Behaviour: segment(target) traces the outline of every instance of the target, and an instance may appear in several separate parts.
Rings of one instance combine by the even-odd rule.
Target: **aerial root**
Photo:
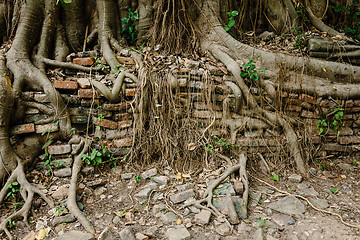
[[[32,206],[32,202],[35,194],[37,194],[46,201],[48,205],[52,208],[55,206],[52,200],[46,196],[46,194],[36,187],[29,183],[25,175],[23,164],[19,163],[16,169],[12,173],[5,184],[0,193],[0,203],[5,199],[6,194],[9,190],[7,187],[12,183],[16,181],[20,184],[20,193],[24,200],[24,204],[20,209],[9,216],[3,220],[0,224],[0,233],[4,231],[9,239],[14,239],[8,228],[11,228],[12,221],[22,218],[24,222],[28,225],[28,216]]]
[[[216,217],[223,217],[223,215],[212,203],[213,193],[216,188],[229,176],[237,171],[239,171],[241,181],[244,186],[244,191],[242,199],[241,210],[240,218],[247,218],[247,208],[249,188],[249,184],[246,169],[246,165],[247,157],[241,152],[240,157],[239,164],[230,167],[218,178],[213,181],[208,187],[204,193],[202,199],[190,202],[181,207],[184,208],[190,206],[194,206],[200,209],[208,210]],[[227,204],[229,221],[225,217],[224,219],[232,231],[233,227],[230,223],[235,224],[239,223],[237,213],[230,197],[226,195],[228,203]],[[206,206],[201,204],[206,203]]]

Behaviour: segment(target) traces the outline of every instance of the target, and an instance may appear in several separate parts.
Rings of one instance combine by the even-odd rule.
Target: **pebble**
[[[150,169],[144,172],[140,175],[141,179],[145,179],[155,176],[157,173],[157,169],[155,168],[151,168],[153,169]]]
[[[62,177],[62,178],[66,177],[70,177],[72,173],[72,172],[71,168],[61,168],[63,169],[58,169],[54,171],[54,176],[58,177]]]
[[[130,228],[126,228],[124,229],[119,233],[121,240],[136,240],[134,235],[131,229]]]
[[[74,230],[65,233],[61,235],[54,239],[57,240],[92,240],[93,238],[92,234],[86,232],[76,231],[78,230]]]
[[[174,204],[183,202],[188,199],[195,196],[195,193],[193,189],[189,189],[189,190],[184,191],[170,196],[170,199]]]
[[[169,212],[165,214],[160,218],[163,223],[166,224],[170,224],[174,223],[177,219],[177,217],[173,212]]]
[[[121,179],[126,180],[130,180],[134,178],[135,177],[135,173],[125,173],[121,174]]]
[[[301,175],[293,174],[288,177],[288,178],[290,182],[296,183],[300,183],[302,181],[302,177]]]
[[[194,220],[194,222],[201,225],[205,225],[208,224],[211,216],[211,212],[207,210],[201,210],[200,213],[196,214]]]
[[[97,187],[99,188],[95,189],[94,194],[98,196],[104,194],[106,192],[106,188],[101,186],[102,187]]]
[[[152,179],[153,181],[162,185],[167,185],[169,182],[169,178],[166,176],[154,176],[156,177],[152,177]]]
[[[328,201],[324,199],[310,198],[309,199],[310,203],[312,204],[316,207],[321,209],[325,209],[329,207],[329,205]]]
[[[99,240],[116,240],[116,238],[112,235],[114,234],[110,231],[110,227],[106,227],[100,234],[98,238],[96,239]]]
[[[136,240],[148,240],[149,238],[149,237],[141,233],[136,233],[135,236]]]
[[[63,199],[67,197],[68,195],[68,187],[64,186],[60,186],[52,195],[53,198],[58,199]]]
[[[291,216],[283,214],[275,214],[272,216],[272,220],[280,226],[283,227],[290,225],[294,225],[295,223],[295,221]]]

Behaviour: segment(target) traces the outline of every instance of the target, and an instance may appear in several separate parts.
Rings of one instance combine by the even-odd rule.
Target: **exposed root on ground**
[[[249,185],[248,178],[246,170],[246,165],[247,157],[242,152],[239,157],[239,164],[233,166],[228,168],[221,176],[213,181],[208,187],[202,196],[203,198],[199,200],[193,201],[183,205],[182,209],[189,206],[194,206],[198,208],[210,211],[215,217],[220,217],[224,215],[212,204],[214,190],[227,178],[238,170],[240,175],[240,179],[244,186],[244,191],[242,199],[241,210],[241,218],[247,218],[247,205],[248,201]],[[227,196],[227,205],[228,209],[229,221],[225,219],[228,225],[232,228],[230,224],[235,224],[239,223],[237,218],[237,214],[234,207],[231,197]],[[206,205],[202,205],[204,202]]]
[[[258,181],[259,182],[264,184],[279,192],[287,195],[296,197],[301,199],[307,202],[311,207],[317,211],[331,215],[338,217],[343,224],[350,227],[360,229],[360,225],[356,225],[345,222],[340,214],[336,213],[326,210],[315,207],[306,197],[300,195],[296,195],[288,192],[286,191],[281,190],[274,186],[260,179],[259,179],[252,175],[251,177]]]

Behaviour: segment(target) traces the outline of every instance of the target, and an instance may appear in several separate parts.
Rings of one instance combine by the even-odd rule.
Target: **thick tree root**
[[[241,218],[247,218],[247,208],[249,188],[249,184],[246,169],[246,165],[247,157],[242,152],[239,157],[239,164],[233,166],[228,168],[221,176],[213,181],[208,187],[204,193],[202,199],[187,203],[182,208],[190,206],[194,206],[200,209],[204,209],[209,211],[216,217],[220,217],[224,215],[212,204],[213,194],[214,190],[229,176],[237,171],[239,171],[241,181],[244,185],[244,191],[242,199],[241,212]],[[230,202],[228,198],[228,204],[227,202],[229,213],[229,218],[230,222],[235,224],[237,222],[236,218],[237,214],[234,207],[229,204],[233,204],[230,198]],[[231,224],[225,219],[229,226],[232,228]],[[206,206],[202,205],[205,202]]]

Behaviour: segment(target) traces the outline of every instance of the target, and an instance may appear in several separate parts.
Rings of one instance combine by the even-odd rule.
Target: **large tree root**
[[[237,171],[239,171],[241,181],[244,185],[244,192],[242,197],[241,214],[241,218],[247,218],[247,205],[248,201],[249,185],[248,178],[246,170],[246,165],[247,157],[242,152],[239,157],[239,164],[233,166],[228,168],[220,177],[216,179],[211,183],[203,194],[203,198],[199,200],[193,201],[186,204],[181,208],[184,208],[190,206],[194,206],[198,208],[210,211],[215,217],[220,217],[224,215],[212,204],[213,194],[214,190],[229,176]],[[228,212],[230,222],[234,224],[239,222],[236,220],[237,214],[231,200],[226,204],[229,205],[230,203],[230,207],[228,207],[229,213]],[[231,228],[233,228],[227,220],[226,221]],[[205,202],[206,206],[202,205]]]

